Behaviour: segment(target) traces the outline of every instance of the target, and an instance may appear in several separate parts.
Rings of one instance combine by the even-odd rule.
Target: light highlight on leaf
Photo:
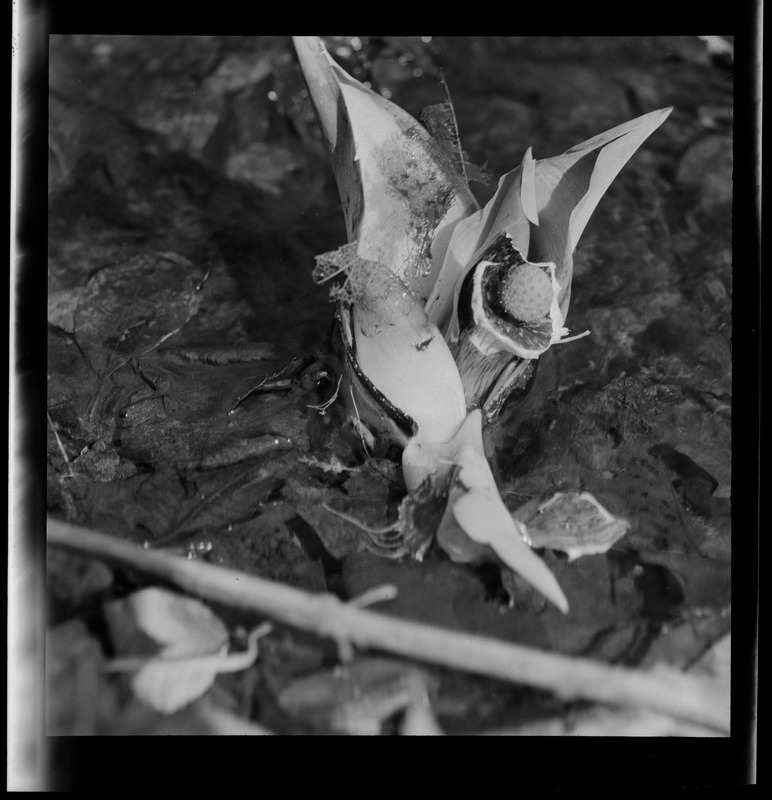
[[[310,95],[331,150],[332,163],[346,220],[349,242],[358,241],[358,253],[363,258],[377,263],[408,283],[421,302],[425,302],[443,260],[452,228],[478,206],[461,175],[453,169],[444,150],[414,118],[398,106],[363,85],[341,69],[327,52],[318,37],[293,37]]]
[[[171,714],[203,695],[212,685],[218,673],[244,670],[252,665],[257,657],[257,639],[272,629],[271,623],[264,623],[250,633],[245,652],[227,654],[228,631],[218,617],[199,601],[157,588],[150,588],[134,593],[125,600],[112,603],[106,609],[107,618],[117,641],[129,634],[132,625],[163,646],[157,655],[149,657],[126,655],[109,662],[104,669],[108,672],[134,672],[131,679],[132,690],[137,698],[161,713]]]

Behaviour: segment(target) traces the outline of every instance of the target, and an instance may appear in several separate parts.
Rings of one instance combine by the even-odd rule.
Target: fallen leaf
[[[695,609],[695,612],[683,611],[680,620],[673,623],[666,623],[659,634],[649,647],[639,665],[645,668],[658,663],[665,663],[685,670],[691,665],[696,669],[703,656],[709,661],[712,646],[727,637],[731,627],[731,615],[727,610]]]
[[[429,673],[406,662],[381,658],[361,658],[350,664],[295,680],[282,690],[278,697],[279,704],[287,713],[301,717],[316,725],[329,728],[338,733],[365,735],[379,735],[386,721],[398,714],[419,705],[427,703],[431,692],[437,689],[437,681]],[[426,715],[417,709],[408,724],[408,734],[437,734]]]
[[[186,657],[213,655],[222,651],[228,640],[228,631],[218,617],[199,601],[156,588],[149,588],[135,593],[124,599],[108,604],[106,616],[115,639],[126,638],[126,630],[121,635],[120,628],[134,628],[162,646],[155,656],[141,664],[131,679],[132,690],[138,698],[160,712],[170,714],[199,697],[212,686],[218,669],[210,664],[198,665],[194,660],[174,661]]]
[[[610,514],[590,492],[559,492],[537,507],[537,513],[522,520],[527,524],[528,539],[532,547],[555,549],[566,553],[570,561],[585,555],[605,553],[624,535],[630,526],[628,521]]]
[[[105,661],[99,643],[88,631],[83,621],[74,618],[48,631],[46,639],[46,735],[51,736],[73,736],[92,735],[98,732],[99,720],[115,711],[117,706],[117,697],[114,690],[100,672]]]
[[[76,340],[96,371],[102,375],[117,368],[131,357],[151,350],[177,331],[196,313],[200,302],[196,269],[190,261],[173,253],[138,256],[119,266],[102,269],[93,276],[83,291],[75,311],[74,326]]]
[[[217,671],[208,666],[198,666],[191,664],[178,664],[161,659],[150,659],[133,677],[131,683],[133,691],[137,698],[163,714],[171,714],[203,695],[213,685]]]
[[[48,322],[70,333],[74,333],[75,317],[75,312],[83,290],[80,287],[72,288],[55,291],[49,291],[48,296]]]
[[[702,607],[716,609],[728,606],[731,602],[731,581],[732,575],[731,564],[712,560],[699,554],[670,551],[660,552],[640,552],[640,561],[645,564],[658,565],[670,571],[677,579],[683,593],[685,606],[691,608]]]
[[[49,590],[57,600],[72,608],[78,608],[106,591],[113,584],[113,572],[101,561],[69,552],[61,548],[51,547],[46,552],[46,583]]]
[[[218,617],[205,605],[197,600],[156,588],[149,588],[135,593],[127,599],[127,605],[133,614],[139,628],[164,647],[164,654],[177,656],[213,653],[228,640],[228,631]]]
[[[570,711],[558,718],[553,717],[509,728],[484,731],[480,735],[531,736],[587,736],[600,737],[619,736],[642,737],[686,736],[713,737],[721,735],[713,729],[686,722],[654,711],[632,707],[610,709],[602,707]]]
[[[731,631],[713,644],[688,670],[693,673],[705,675],[720,680],[728,693],[731,683]]]

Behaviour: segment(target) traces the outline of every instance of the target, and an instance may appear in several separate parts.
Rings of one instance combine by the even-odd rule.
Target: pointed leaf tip
[[[599,150],[584,196],[579,200],[570,216],[569,229],[569,239],[571,252],[575,248],[590,217],[611,183],[642,144],[664,121],[672,109],[660,109],[639,117],[596,137],[572,149],[577,152]]]
[[[564,614],[569,610],[568,602],[555,577],[539,556],[530,549],[521,536],[517,524],[507,512],[498,495],[494,498],[479,489],[471,489],[456,500],[452,509],[454,517],[463,530],[473,541],[489,545],[506,564],[546,597]]]
[[[328,53],[320,37],[305,36],[292,38],[303,76],[309,91],[310,98],[331,152],[337,147],[339,133],[338,126],[340,87],[333,73]]]

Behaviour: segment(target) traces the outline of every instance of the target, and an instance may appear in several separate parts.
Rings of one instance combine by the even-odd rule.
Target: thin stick
[[[456,144],[458,151],[462,173],[465,181],[468,185],[468,179],[463,150],[461,146],[460,137],[456,115],[449,88],[445,79],[442,69],[440,69],[440,80],[446,95],[447,100],[451,113],[454,128]]]
[[[175,556],[164,552],[141,549],[119,539],[48,518],[48,542],[111,559],[177,585],[190,592],[232,606],[255,611],[286,624],[362,648],[374,648],[425,661],[551,691],[563,698],[582,698],[613,705],[631,705],[650,709],[729,733],[729,695],[715,680],[684,674],[665,666],[648,672],[603,664],[586,659],[564,656],[480,636],[442,629],[421,623],[403,620],[344,604],[332,595],[315,595],[247,574]]]
[[[73,471],[71,463],[52,419],[49,412],[47,412],[47,418],[50,426],[55,436],[59,448],[65,462],[68,466],[69,477],[75,477]]]

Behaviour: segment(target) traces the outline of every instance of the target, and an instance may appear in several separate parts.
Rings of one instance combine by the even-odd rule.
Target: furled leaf
[[[444,262],[427,305],[430,318],[442,327],[448,324],[452,310],[453,291],[460,285],[464,272],[473,265],[475,255],[503,232],[509,233],[515,246],[532,261],[552,262],[556,265],[558,282],[561,286],[560,309],[564,319],[569,305],[572,268],[572,254],[593,211],[615,177],[644,140],[664,121],[672,109],[660,109],[616,127],[569,149],[559,156],[534,161],[530,147],[526,152],[521,165],[502,177],[496,192],[484,209],[465,219],[455,227]],[[452,337],[457,333],[452,326],[448,334]]]
[[[522,165],[501,177],[496,192],[486,206],[465,218],[454,227],[443,263],[426,304],[428,317],[441,328],[451,340],[458,335],[457,326],[451,322],[454,302],[462,285],[464,275],[476,262],[475,256],[483,250],[501,233],[510,233],[513,245],[521,252],[527,254],[530,236],[530,228],[522,203],[523,190],[521,176]],[[530,157],[530,148],[523,163]],[[534,205],[529,198],[529,208]]]
[[[671,107],[654,111],[609,130],[571,148],[560,156],[537,160],[535,164],[534,185],[539,222],[533,229],[529,257],[533,260],[553,261],[557,267],[557,279],[563,290],[560,303],[564,317],[569,305],[572,268],[572,254],[591,215],[613,180],[644,140],[658,128],[671,112]]]

